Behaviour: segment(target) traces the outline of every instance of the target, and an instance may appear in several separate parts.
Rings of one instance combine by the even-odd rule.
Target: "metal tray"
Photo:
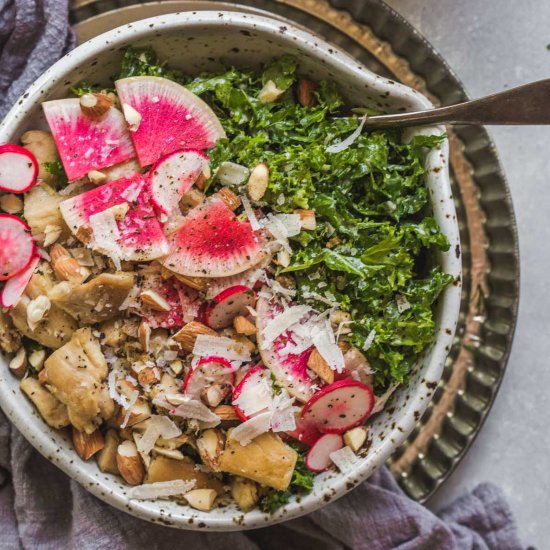
[[[517,315],[519,295],[519,256],[516,226],[510,194],[493,144],[484,128],[471,126],[448,128],[451,147],[451,168],[463,250],[463,291],[460,320],[453,347],[431,404],[406,442],[390,459],[388,465],[407,494],[421,502],[425,502],[449,476],[470,447],[488,414],[502,380],[511,348]],[[251,11],[265,10],[305,26],[346,50],[376,72],[403,82],[429,96],[435,104],[448,105],[468,98],[464,87],[443,59],[424,38],[399,15],[380,0],[249,0],[227,1],[224,6],[215,1],[173,0],[143,3],[138,0],[72,0],[71,16],[78,40],[82,41],[122,24],[158,14],[193,9],[235,9],[237,3]]]

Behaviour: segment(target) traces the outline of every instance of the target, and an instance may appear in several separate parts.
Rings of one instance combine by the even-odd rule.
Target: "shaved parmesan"
[[[339,373],[343,372],[345,364],[344,356],[342,351],[336,343],[334,335],[329,321],[327,319],[324,324],[316,326],[312,332],[312,342],[319,353],[327,363],[331,369]]]
[[[136,404],[139,397],[139,391],[137,390],[133,390],[130,396],[129,400],[129,404],[127,409],[122,423],[120,427],[121,429],[125,428],[128,422],[132,412],[134,405]]]
[[[239,197],[243,206],[243,208],[248,218],[251,227],[254,232],[262,228],[251,205],[250,202],[246,196],[243,195]]]
[[[261,380],[255,387],[254,391],[242,391],[237,398],[233,400],[233,404],[238,406],[243,411],[246,416],[251,417],[270,408],[273,400],[273,393],[271,380],[264,376],[262,376]]]
[[[110,257],[115,264],[118,271],[122,268],[120,262],[123,257],[122,250],[117,242],[121,237],[113,210],[117,205],[113,207],[97,213],[90,216],[89,221],[93,234],[93,238],[92,247]]]
[[[411,308],[411,306],[409,302],[405,296],[398,294],[396,296],[396,302],[399,313],[402,313],[407,310]]]
[[[278,214],[268,216],[272,219],[276,219],[278,227],[283,226],[286,237],[290,237],[298,235],[300,233],[302,225],[300,216],[297,214]]]
[[[355,141],[360,135],[363,129],[367,117],[368,116],[364,115],[361,120],[360,124],[358,126],[355,131],[342,141],[335,143],[327,147],[326,150],[327,153],[338,153],[345,150],[352,145]]]
[[[190,480],[186,481],[179,479],[168,481],[149,483],[132,487],[128,490],[128,495],[130,499],[145,500],[150,500],[175,496],[183,495],[192,490],[196,484],[196,480]]]
[[[353,470],[357,464],[359,460],[357,456],[350,447],[345,446],[340,449],[329,454],[329,456],[332,461],[338,468],[342,472],[349,472]]]
[[[296,414],[300,411],[299,407],[294,406],[294,398],[289,396],[289,394],[285,391],[283,391],[272,399],[271,410],[272,415],[270,425],[273,432],[294,431],[296,428]]]
[[[189,398],[183,395],[180,404],[174,409],[170,410],[170,415],[177,416],[184,418],[190,418],[206,422],[212,422],[216,425],[220,423],[221,419],[200,401]]]
[[[376,335],[376,333],[374,329],[369,332],[369,333],[362,347],[363,351],[367,351],[371,346],[373,342]]]
[[[267,324],[263,330],[263,335],[264,339],[261,345],[265,348],[281,334],[297,323],[306,315],[312,311],[309,306],[301,305],[291,306],[271,320]]]
[[[196,340],[193,349],[193,355],[204,356],[215,356],[222,357],[231,361],[251,361],[250,351],[245,345],[230,338],[206,335],[199,334]]]
[[[153,448],[160,434],[158,430],[156,425],[152,422],[150,422],[147,427],[141,438],[136,443],[138,451],[145,454],[149,454]]]
[[[239,442],[242,446],[246,446],[254,439],[260,435],[269,431],[271,425],[272,411],[266,411],[240,424],[230,432],[230,438]]]
[[[181,435],[182,431],[171,419],[166,416],[160,415],[153,415],[151,418],[151,423],[155,426],[158,431],[159,435],[163,438],[167,440],[172,439]]]

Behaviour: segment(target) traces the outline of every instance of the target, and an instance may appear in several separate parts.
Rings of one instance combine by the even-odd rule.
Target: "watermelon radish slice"
[[[15,306],[25,290],[27,285],[40,261],[40,256],[34,256],[26,269],[22,272],[8,280],[2,289],[0,296],[0,305],[4,308],[11,308]]]
[[[254,267],[236,275],[228,277],[222,277],[212,278],[208,280],[208,284],[206,292],[206,299],[212,299],[230,287],[242,285],[253,289],[257,284],[265,275],[265,270],[258,266],[254,266]]]
[[[160,213],[166,216],[170,216],[179,211],[179,202],[184,193],[188,191],[202,171],[206,158],[202,153],[193,151],[176,151],[160,159],[152,168],[149,173],[150,177],[151,193],[153,203]]]
[[[195,399],[200,400],[202,394],[215,384],[220,391],[218,398],[220,402],[230,393],[233,386],[235,378],[232,365],[228,360],[222,357],[211,356],[201,358],[197,364],[187,375],[184,381],[183,388],[183,393]]]
[[[286,432],[286,435],[310,447],[323,435],[315,426],[311,425],[301,418],[297,420],[296,429],[290,432]]]
[[[90,217],[116,205],[127,204],[128,210],[123,220],[115,221],[120,237],[114,241],[119,247],[120,259],[135,261],[149,261],[167,254],[169,250],[168,244],[161,226],[156,217],[150,202],[150,195],[146,180],[141,174],[136,174],[128,177],[115,180],[79,195],[63,201],[60,205],[62,215],[72,232],[76,234],[79,228],[83,226],[91,226]],[[91,246],[99,249],[92,240]]]
[[[43,108],[68,179],[72,181],[82,177],[92,170],[100,170],[128,160],[135,156],[130,136],[122,113],[115,108],[111,107],[105,116],[100,119],[93,119],[83,114],[78,97],[58,100],[43,102]]]
[[[176,82],[159,77],[139,76],[117,80],[115,84],[121,104],[131,106],[141,117],[139,124],[130,134],[141,166],[147,166],[154,163],[163,156],[182,149],[207,149],[213,147],[218,139],[225,137],[225,133],[218,119],[210,107],[201,99]]]
[[[231,325],[234,318],[238,315],[248,315],[249,312],[247,308],[254,306],[256,299],[254,290],[242,285],[238,285],[229,288],[223,291],[214,298],[208,305],[205,314],[206,324],[215,330],[225,328]]]
[[[16,216],[2,213],[0,216],[0,280],[6,280],[24,271],[29,265],[36,254],[36,247],[31,234],[30,229],[22,219]]]
[[[22,146],[11,144],[0,145],[0,190],[15,193],[23,193],[30,189],[37,181],[38,171],[38,163],[34,155],[28,150]]]
[[[311,471],[318,473],[322,472],[329,468],[332,464],[332,460],[330,458],[330,454],[342,448],[344,444],[342,436],[338,434],[325,434],[316,441],[310,449],[305,460],[307,468]]]
[[[363,423],[370,415],[374,406],[374,394],[371,386],[349,379],[345,379],[326,386],[319,391],[304,405],[301,415],[302,419],[309,424],[316,427],[323,433],[340,434]]]
[[[269,368],[276,378],[278,383],[287,389],[290,394],[300,401],[305,402],[311,398],[315,391],[315,380],[309,377],[307,369],[307,363],[313,347],[296,354],[284,352],[288,342],[293,339],[291,331],[286,331],[265,347],[264,342],[263,331],[269,322],[283,312],[283,306],[274,299],[269,300],[261,296],[257,302],[256,308],[257,314],[256,318],[258,347],[265,366]]]
[[[272,403],[273,399],[273,393],[269,370],[259,364],[248,372],[234,389],[232,403],[236,413],[243,422],[254,416],[266,411]]]
[[[183,220],[179,228],[168,236],[171,250],[169,255],[160,262],[171,271],[187,276],[206,277],[221,277],[233,275],[244,271],[259,262],[263,256],[261,242],[255,235],[249,222],[239,220],[222,199],[214,195],[192,210]]]

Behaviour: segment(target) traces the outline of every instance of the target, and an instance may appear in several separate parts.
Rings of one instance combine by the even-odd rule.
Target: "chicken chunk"
[[[39,170],[38,177],[40,181],[49,184],[56,184],[56,176],[46,169],[46,163],[53,163],[59,159],[55,143],[51,133],[39,130],[31,130],[24,133],[21,137],[21,144],[25,147],[36,157],[39,165]]]
[[[21,382],[20,387],[21,389],[35,406],[42,417],[49,426],[56,429],[60,429],[69,425],[70,423],[67,411],[67,407],[62,403],[47,389],[41,385],[37,378],[28,377]]]
[[[219,470],[250,479],[278,490],[286,490],[290,484],[297,458],[297,453],[282,441],[279,436],[272,433],[264,433],[256,438],[247,445],[243,446],[228,435],[226,446],[219,461]]]
[[[16,331],[12,321],[8,313],[0,310],[0,349],[7,353],[15,353],[21,346],[21,335]]]
[[[10,315],[15,327],[20,333],[29,338],[38,342],[46,347],[56,349],[68,342],[71,338],[74,332],[78,327],[76,322],[71,316],[52,304],[45,318],[38,323],[32,331],[28,323],[27,307],[31,301],[38,297],[47,295],[51,286],[46,277],[40,273],[35,273],[29,282],[22,297],[10,311]]]
[[[58,284],[50,290],[48,296],[53,303],[82,324],[92,324],[110,319],[120,314],[120,307],[134,285],[134,274],[129,272],[118,272],[114,274],[103,273],[88,282],[80,284],[71,283],[67,281]]]
[[[104,381],[108,373],[108,367],[99,343],[93,336],[91,328],[84,328],[76,331],[70,341],[51,355],[46,361],[44,366],[46,383],[52,394],[67,406],[70,422],[76,429],[91,434],[104,419],[109,419],[114,413],[115,407]]]

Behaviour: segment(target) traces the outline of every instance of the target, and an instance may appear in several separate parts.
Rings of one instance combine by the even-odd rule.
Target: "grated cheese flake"
[[[257,218],[253,208],[252,207],[249,200],[246,196],[243,195],[239,197],[243,206],[245,212],[250,223],[252,230],[255,231],[259,230],[262,227]]]
[[[195,488],[196,480],[191,480],[185,481],[181,479],[150,483],[145,484],[132,487],[128,490],[128,495],[130,499],[143,500],[151,500],[165,498],[172,496],[177,496],[184,495]]]
[[[161,437],[167,440],[172,439],[181,435],[182,431],[171,419],[166,416],[160,415],[153,415],[151,418],[151,423],[155,426],[159,433]]]
[[[371,346],[373,342],[376,335],[376,333],[374,329],[372,329],[369,333],[362,348],[364,350],[362,351],[367,351]]]
[[[149,454],[152,450],[160,434],[158,430],[156,425],[152,422],[150,422],[147,427],[141,438],[136,443],[138,451],[145,454]]]
[[[349,446],[345,446],[340,449],[329,454],[329,456],[332,461],[342,473],[353,471],[359,460],[357,456]]]
[[[274,319],[270,320],[262,331],[264,339],[262,343],[262,347],[267,348],[269,344],[275,340],[278,336],[300,321],[303,317],[312,311],[309,306],[301,305],[289,307],[279,315],[277,315]]]
[[[186,396],[182,396],[182,399],[176,408],[170,410],[170,414],[174,416],[199,420],[205,422],[211,422],[215,425],[220,423],[221,419],[200,401],[191,399]]]
[[[217,356],[222,357],[231,361],[251,361],[251,356],[250,351],[245,345],[230,338],[199,334],[196,340],[193,349],[193,354],[199,356]]]
[[[338,153],[345,150],[351,146],[360,135],[363,129],[364,125],[366,121],[367,115],[364,115],[361,119],[361,121],[355,131],[342,141],[333,144],[327,147],[326,150],[327,153]]]
[[[254,439],[260,435],[269,431],[271,425],[272,411],[266,411],[240,424],[231,431],[230,438],[239,442],[242,446],[246,446]]]
[[[319,353],[327,363],[331,369],[339,373],[343,372],[345,364],[344,356],[342,351],[336,343],[334,335],[328,318],[324,323],[316,326],[312,331],[312,341]]]

